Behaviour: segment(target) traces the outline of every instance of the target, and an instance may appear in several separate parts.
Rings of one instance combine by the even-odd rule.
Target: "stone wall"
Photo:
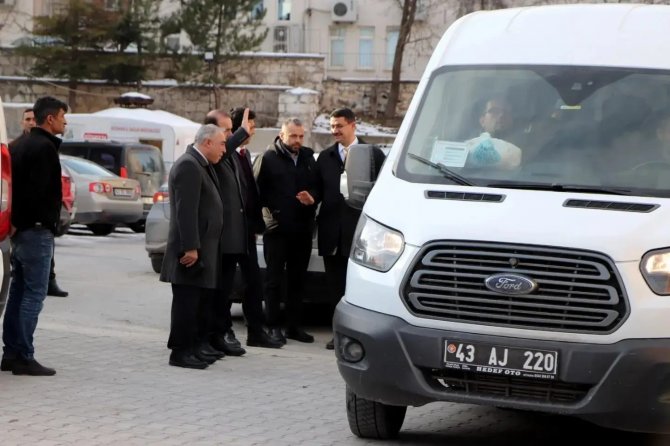
[[[358,116],[376,118],[381,117],[384,113],[390,87],[390,82],[386,81],[345,80],[328,79],[323,83],[321,105],[321,111],[328,112],[339,107],[348,107],[355,111]],[[398,106],[397,105],[398,114],[402,116],[407,109],[419,82],[407,82],[401,82]]]
[[[228,62],[221,67],[229,80],[228,85],[215,91],[210,84],[179,83],[169,80],[163,81],[175,67],[175,60],[169,57],[156,57],[149,63],[151,78],[157,80],[144,82],[141,86],[92,81],[79,84],[75,112],[86,113],[114,106],[113,99],[124,92],[137,91],[150,95],[156,100],[151,108],[163,109],[199,122],[207,111],[218,106],[225,109],[240,106],[250,106],[257,114],[257,126],[275,126],[286,111],[279,112],[279,97],[282,92],[297,87],[318,92],[318,111],[329,112],[338,107],[351,107],[362,119],[379,117],[383,112],[390,86],[389,81],[338,80],[325,78],[325,61],[323,56],[313,55],[282,55],[267,53],[244,54]],[[30,103],[39,97],[47,94],[68,100],[68,89],[64,82],[46,79],[32,79],[27,76],[31,62],[29,58],[17,56],[11,49],[0,49],[0,96],[4,102]],[[417,82],[402,82],[398,114],[403,115],[416,88]],[[203,72],[209,69],[203,60]]]

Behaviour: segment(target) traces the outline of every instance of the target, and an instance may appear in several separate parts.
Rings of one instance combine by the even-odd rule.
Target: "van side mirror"
[[[347,183],[347,196],[346,201],[348,205],[356,209],[362,209],[365,202],[376,180],[385,159],[385,154],[380,145],[364,144],[358,144],[350,147],[346,159],[345,168]]]

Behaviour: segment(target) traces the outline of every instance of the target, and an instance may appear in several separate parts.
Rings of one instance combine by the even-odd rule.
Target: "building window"
[[[399,36],[399,30],[387,30],[386,47],[386,60],[385,69],[392,69],[395,55],[395,52]]]
[[[278,20],[283,21],[289,21],[291,18],[291,0],[278,0],[277,7],[278,16]]]
[[[359,31],[359,54],[358,67],[362,69],[369,69],[373,68],[373,58],[374,36],[375,27],[362,27]]]
[[[252,11],[251,15],[254,20],[259,20],[263,18],[264,16],[265,11],[264,4],[263,0],[259,0],[253,8]]]
[[[345,67],[345,51],[344,53],[345,45],[345,29],[341,27],[336,27],[330,29],[330,67]]]

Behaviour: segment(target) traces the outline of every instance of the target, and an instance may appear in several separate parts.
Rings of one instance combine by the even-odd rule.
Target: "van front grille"
[[[599,253],[550,247],[463,241],[442,241],[428,244],[421,250],[402,287],[402,296],[410,312],[417,316],[459,322],[556,331],[591,333],[611,333],[626,319],[629,310],[624,290],[613,262],[606,256]],[[526,294],[505,294],[486,287],[486,279],[497,274],[523,275],[535,282],[538,287]]]
[[[580,384],[549,380],[542,380],[493,375],[457,370],[425,370],[425,375],[433,387],[448,393],[507,398],[518,400],[565,404],[577,403],[585,397],[592,386],[588,384]]]

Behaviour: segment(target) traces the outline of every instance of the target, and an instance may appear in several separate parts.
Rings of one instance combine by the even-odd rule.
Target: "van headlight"
[[[670,295],[670,249],[663,249],[649,252],[643,256],[640,268],[643,276],[653,292],[660,295]]]
[[[378,223],[362,214],[359,221],[354,238],[354,245],[352,249],[351,258],[354,262],[366,267],[383,272],[389,271],[402,253],[404,248],[404,240],[401,233]]]

